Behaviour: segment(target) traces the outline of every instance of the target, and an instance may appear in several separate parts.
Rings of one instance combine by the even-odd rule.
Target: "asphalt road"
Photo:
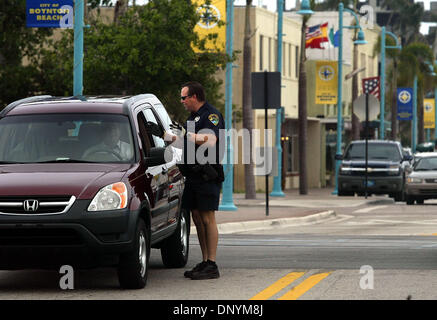
[[[351,208],[336,208],[336,218],[315,224],[272,229],[244,234],[228,234],[220,237],[217,259],[222,277],[218,280],[196,281],[183,278],[183,269],[165,269],[161,262],[159,251],[154,250],[151,258],[148,285],[144,290],[119,290],[115,269],[74,270],[74,290],[61,290],[59,284],[61,276],[57,271],[28,270],[24,271],[0,271],[0,300],[31,299],[69,299],[90,300],[94,299],[201,300],[257,299],[261,300],[298,299],[302,300],[335,299],[343,300],[366,299],[372,300],[437,299],[437,208],[435,202],[419,206],[408,206],[401,204],[362,206]],[[195,236],[191,235],[190,261],[186,269],[190,268],[200,261],[200,250]]]

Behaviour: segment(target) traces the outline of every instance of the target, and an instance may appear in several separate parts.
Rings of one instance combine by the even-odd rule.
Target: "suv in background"
[[[9,105],[0,114],[0,269],[57,268],[62,265],[85,267],[116,266],[121,288],[141,288],[146,285],[150,252],[151,248],[160,248],[164,265],[168,267],[183,267],[187,263],[189,248],[190,215],[181,208],[184,180],[176,164],[181,153],[171,146],[167,146],[163,139],[150,135],[146,129],[146,121],[153,121],[165,130],[169,130],[170,119],[162,103],[152,93],[130,97],[105,97],[59,98],[48,96],[39,96],[20,100]],[[117,139],[117,145],[112,150],[107,146],[107,139]]]
[[[400,143],[396,141],[378,140],[368,140],[368,147],[367,188],[367,194],[387,194],[396,201],[403,201],[406,167],[410,166],[408,162],[412,156],[404,155],[402,147]],[[338,176],[338,196],[352,196],[356,193],[359,195],[364,195],[366,191],[366,162],[365,157],[366,153],[365,148],[366,144],[364,139],[357,141],[352,141],[345,150],[344,156],[336,157],[337,160],[342,160]]]

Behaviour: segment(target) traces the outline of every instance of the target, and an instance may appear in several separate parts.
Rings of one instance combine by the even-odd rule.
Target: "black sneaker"
[[[192,270],[189,270],[184,272],[184,276],[188,278],[191,278],[194,272],[197,272],[203,269],[207,264],[207,262],[206,261],[202,261],[202,262],[197,264]]]
[[[219,271],[217,266],[216,263],[208,260],[205,267],[198,271],[192,273],[191,278],[193,280],[201,280],[212,279],[216,279],[220,277]]]

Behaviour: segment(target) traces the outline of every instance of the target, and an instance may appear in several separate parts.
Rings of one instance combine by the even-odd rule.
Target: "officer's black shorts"
[[[196,209],[200,211],[214,211],[218,210],[220,198],[220,191],[222,183],[208,182],[195,182],[195,183],[187,181],[185,184],[185,187],[182,199],[182,206],[188,211]]]

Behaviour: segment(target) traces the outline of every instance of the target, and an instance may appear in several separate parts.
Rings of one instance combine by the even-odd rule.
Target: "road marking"
[[[291,272],[268,287],[254,296],[249,300],[266,300],[268,299],[286,287],[294,281],[304,275],[304,272]]]
[[[375,210],[384,208],[388,207],[385,205],[381,205],[383,206],[374,206],[367,208],[360,209],[353,212],[354,213],[365,213]]]
[[[277,300],[296,300],[305,293],[313,287],[318,283],[331,274],[331,272],[327,272],[329,273],[322,273],[313,275],[308,278],[298,285],[282,296]]]

